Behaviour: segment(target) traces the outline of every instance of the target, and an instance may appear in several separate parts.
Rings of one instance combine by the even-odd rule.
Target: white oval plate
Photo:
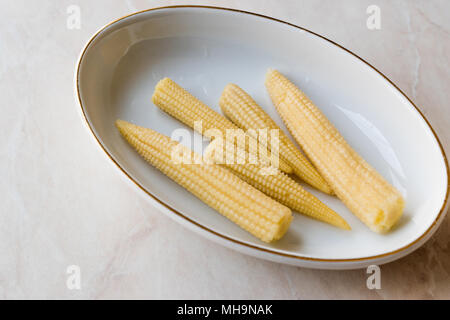
[[[357,268],[388,262],[408,254],[420,246],[433,234],[445,215],[449,187],[448,166],[444,152],[431,126],[409,99],[384,76],[364,61],[340,46],[310,31],[269,17],[222,8],[182,6],[152,9],[122,18],[108,25],[95,34],[82,52],[76,73],[76,91],[83,115],[93,135],[110,158],[146,195],[156,207],[189,228],[223,245],[250,255],[282,263],[314,268],[335,269]],[[239,228],[150,166],[121,138],[114,125],[116,118],[124,119],[170,136],[174,129],[185,127],[154,106],[150,100],[156,82],[166,76],[172,78],[214,109],[219,110],[217,102],[222,90],[227,83],[234,82],[249,92],[274,119],[285,129],[268,97],[263,84],[265,71],[270,67],[278,68],[302,88],[318,105],[358,152],[405,195],[407,205],[403,217],[396,228],[387,235],[379,235],[370,231],[335,198],[311,191],[345,218],[352,227],[352,231],[343,231],[297,214],[286,236],[275,244],[265,244]]]

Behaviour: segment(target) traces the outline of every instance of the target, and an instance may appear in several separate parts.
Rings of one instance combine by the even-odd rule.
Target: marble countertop
[[[371,299],[390,298],[450,298],[450,218],[446,218],[439,230],[423,247],[406,257],[381,267],[381,290],[368,290],[366,270],[340,271],[319,271],[286,266],[252,258],[219,246],[185,229],[160,213],[123,181],[119,173],[93,141],[81,120],[78,105],[73,94],[73,72],[81,49],[95,31],[112,20],[139,10],[171,4],[206,4],[240,9],[265,14],[303,26],[333,40],[361,56],[390,78],[418,105],[436,130],[446,150],[450,155],[450,2],[446,0],[400,0],[290,1],[268,0],[226,1],[84,0],[54,1],[2,0],[0,15],[0,95],[1,99],[0,136],[0,298],[12,299],[19,298],[158,298],[266,299],[339,298]],[[381,29],[370,30],[367,26],[367,7],[374,3],[380,8]],[[80,28],[69,19],[74,10],[80,9]],[[80,287],[73,276],[80,274]]]

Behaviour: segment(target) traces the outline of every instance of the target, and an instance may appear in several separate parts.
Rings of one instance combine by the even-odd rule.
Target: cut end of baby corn
[[[234,84],[228,84],[224,89],[220,98],[219,104],[223,112],[234,124],[250,133],[251,132],[256,133],[259,129],[278,130],[279,134],[279,146],[278,146],[280,157],[284,159],[293,170],[296,175],[308,184],[325,193],[330,194],[334,194],[331,188],[314,167],[298,149],[285,133],[281,129],[259,105],[253,100],[251,96],[238,86]],[[268,146],[271,150],[270,140]]]
[[[224,139],[227,137],[227,131],[233,131],[237,132],[239,128],[229,120],[202,102],[169,78],[164,78],[157,83],[152,98],[153,103],[162,110],[166,112],[188,126],[210,139],[214,139],[219,136]],[[292,168],[284,161],[279,158],[279,169],[287,173],[292,173]],[[270,162],[270,155],[254,152],[252,153],[263,162]],[[247,138],[255,139],[249,136]]]
[[[237,127],[230,121],[209,107],[176,83],[171,79],[166,77],[159,81],[155,87],[152,97],[153,103],[159,108],[193,129],[198,130],[200,134],[204,135],[209,138],[213,138],[214,130],[219,130],[224,136],[227,129],[237,129]],[[194,126],[197,121],[202,121],[202,126]]]
[[[225,148],[217,151],[213,141],[206,150],[204,156],[212,163],[219,163],[239,177],[262,192],[290,208],[298,212],[318,220],[346,230],[350,230],[348,223],[339,215],[306,190],[298,183],[282,172],[278,170],[270,175],[262,174],[264,168],[259,165],[249,164],[228,164],[221,162],[222,154],[232,152],[230,148]],[[217,158],[218,153],[220,154]]]
[[[338,131],[306,95],[278,71],[271,69],[266,76],[266,87],[276,108],[289,130],[318,170],[339,197],[353,213],[373,231],[381,233],[388,232],[401,217],[405,204],[404,200],[400,192],[389,183],[372,167],[350,147]]]
[[[193,158],[199,158],[198,154],[163,135],[152,130],[138,126],[122,120],[117,120],[116,125],[123,137],[128,141],[145,160],[211,207],[244,229],[263,241],[268,242],[280,239],[286,232],[292,220],[292,214],[290,209],[267,196],[242,180],[228,170],[217,165],[204,163],[196,164],[175,163],[172,158],[173,148],[181,149],[184,153],[191,154]]]

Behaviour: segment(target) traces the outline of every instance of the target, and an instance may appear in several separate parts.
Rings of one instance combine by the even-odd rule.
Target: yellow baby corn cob
[[[322,221],[343,229],[350,230],[351,228],[343,218],[323,203],[313,195],[305,190],[301,185],[282,172],[278,170],[276,174],[267,175],[261,174],[261,166],[253,164],[220,164],[229,169],[240,178],[264,193],[290,208],[315,219]],[[214,145],[211,149],[209,146],[206,150],[204,157],[214,163],[217,150],[216,151]],[[224,147],[222,152],[226,152],[233,149]],[[222,156],[218,156],[218,159],[222,159]]]
[[[402,214],[405,205],[404,200],[400,193],[391,185],[351,148],[337,130],[305,94],[285,77],[275,70],[269,70],[266,76],[266,86],[273,102],[286,125],[318,170],[349,209],[373,231],[382,233],[387,231],[398,221]]]
[[[236,130],[240,129],[230,121],[203,103],[169,78],[164,78],[158,82],[153,93],[152,100],[156,106],[166,112],[193,129],[198,130],[194,124],[197,121],[202,121],[201,134],[209,138],[208,133],[213,129],[220,130],[225,139],[227,130],[231,129]],[[279,169],[287,173],[292,172],[292,168],[285,162],[279,158]],[[262,161],[266,163],[270,163],[269,157],[263,154],[259,154]],[[249,139],[254,139],[247,135],[245,135]],[[247,151],[248,147],[246,143]]]
[[[245,130],[253,129],[255,130],[267,128],[269,130],[279,130],[279,149],[280,157],[284,159],[292,168],[295,174],[307,183],[321,191],[329,194],[333,194],[332,190],[325,180],[323,179],[313,166],[303,155],[288,137],[261,107],[243,90],[238,86],[234,84],[228,84],[225,88],[220,98],[219,105],[226,116],[239,127]],[[251,134],[252,130],[246,132]]]
[[[167,137],[152,130],[137,126],[122,120],[117,120],[116,125],[123,136],[138,152],[147,161],[173,180],[182,186],[208,205],[258,238],[266,242],[270,242],[281,238],[287,230],[292,219],[292,214],[290,209],[270,198],[240,179],[229,171],[215,164],[192,164],[176,163],[171,159],[173,147],[182,148],[184,152],[191,153],[192,157],[197,158],[201,156]]]

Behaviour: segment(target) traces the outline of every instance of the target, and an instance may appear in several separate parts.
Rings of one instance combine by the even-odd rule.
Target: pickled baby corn
[[[201,156],[167,137],[152,130],[137,126],[122,120],[117,120],[116,125],[122,135],[137,151],[147,161],[173,180],[182,186],[208,205],[244,229],[265,242],[270,242],[281,238],[287,230],[292,219],[292,214],[290,209],[270,198],[240,179],[229,171],[215,164],[209,164],[205,163],[195,164],[174,163],[172,159],[172,149],[175,147],[184,149],[183,151],[191,154],[195,158]]]
[[[218,129],[222,134],[224,139],[226,136],[226,131],[230,129],[235,130],[240,129],[230,121],[203,103],[180,86],[172,80],[168,78],[164,78],[157,83],[152,98],[153,103],[161,109],[195,130],[201,130],[199,133],[209,138],[214,138],[208,133]],[[287,173],[292,172],[292,168],[285,162],[279,158],[279,169]],[[265,163],[270,163],[270,157],[266,155],[259,153],[260,160]],[[198,121],[202,121],[202,128],[197,128],[194,124]],[[246,139],[254,139],[246,134],[245,135]],[[246,143],[246,151],[248,147]]]
[[[305,190],[301,185],[282,172],[278,170],[276,174],[266,175],[261,174],[261,166],[253,164],[221,164],[243,180],[269,196],[290,208],[310,217],[346,230],[352,229],[343,218],[324,204],[317,198],[313,195]],[[214,162],[217,150],[214,146],[212,148],[207,147],[204,157]],[[222,152],[226,152],[233,149],[224,147]],[[218,159],[223,158],[220,154]]]
[[[261,107],[243,90],[235,84],[228,84],[225,88],[220,98],[219,105],[226,116],[235,124],[249,133],[266,128],[270,130],[274,129],[279,130],[279,149],[280,157],[284,159],[293,170],[296,175],[304,181],[317,189],[329,194],[333,194],[332,190],[325,180],[323,179],[313,166],[303,155],[288,137]]]
[[[337,130],[305,94],[285,77],[275,70],[269,70],[266,76],[266,87],[275,106],[289,130],[318,170],[329,184],[337,195],[355,215],[367,225],[371,230],[381,233],[387,232],[401,217],[405,203],[400,193],[391,185],[351,148]]]

